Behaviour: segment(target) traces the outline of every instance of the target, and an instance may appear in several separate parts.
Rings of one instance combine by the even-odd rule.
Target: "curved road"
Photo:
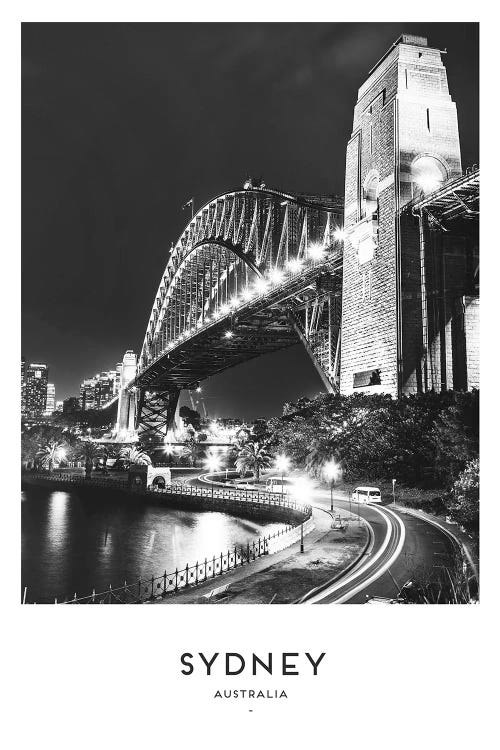
[[[371,540],[366,552],[354,568],[338,580],[320,590],[316,590],[303,599],[304,604],[354,603],[366,603],[367,598],[374,596],[394,599],[406,581],[417,576],[428,578],[436,573],[436,569],[453,565],[455,550],[454,542],[445,532],[422,517],[416,517],[390,505],[370,505],[350,503],[342,495],[334,494],[334,506],[345,511],[352,510],[357,519],[357,512],[370,529]],[[317,489],[308,501],[322,510],[330,510],[330,491]],[[191,484],[201,485],[206,483],[194,478],[186,480]],[[359,519],[350,522],[359,523]]]

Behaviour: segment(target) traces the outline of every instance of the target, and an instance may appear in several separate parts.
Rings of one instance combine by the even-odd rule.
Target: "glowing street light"
[[[287,269],[288,269],[290,273],[295,274],[300,273],[303,267],[303,264],[301,260],[297,258],[293,259],[291,259],[287,264]]]
[[[255,283],[255,291],[260,294],[265,294],[268,290],[268,284],[266,280],[262,278],[259,278]]]
[[[275,463],[276,470],[281,473],[282,495],[284,494],[284,473],[288,470],[290,462],[288,457],[283,454],[276,456]]]
[[[424,172],[419,174],[416,181],[419,186],[423,191],[426,194],[432,193],[439,188],[441,184],[441,180],[433,174],[427,174]]]
[[[208,455],[205,462],[205,466],[209,473],[213,474],[219,471],[221,467],[220,464],[220,459],[217,455],[212,453]],[[212,481],[212,498],[213,500],[214,484]]]
[[[269,279],[272,284],[279,284],[283,281],[284,277],[284,276],[283,272],[276,268],[270,271],[269,275]]]
[[[319,243],[313,243],[308,247],[307,252],[308,256],[314,261],[318,261],[323,259],[324,255],[325,249],[323,245]]]
[[[340,227],[335,229],[333,234],[335,241],[340,242],[342,242],[345,238],[345,232],[342,227],[341,229]]]
[[[224,333],[224,337],[227,339],[231,339],[234,335],[233,331],[229,330],[228,330]]]
[[[230,308],[229,304],[223,304],[220,309],[220,313],[224,316],[230,313]]]
[[[249,287],[245,288],[241,295],[242,299],[245,301],[249,301],[254,296],[252,291]]]
[[[325,464],[323,468],[323,473],[326,479],[330,482],[331,500],[331,511],[333,511],[333,487],[340,473],[340,468],[336,461],[332,459]]]

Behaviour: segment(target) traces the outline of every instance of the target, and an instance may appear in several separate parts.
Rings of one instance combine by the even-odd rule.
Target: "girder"
[[[338,341],[338,320],[331,312],[340,296],[342,257],[342,201],[333,197],[317,199],[268,190],[252,188],[219,196],[198,211],[172,249],[155,298],[142,349],[136,378],[133,384],[141,393],[137,421],[144,429],[165,434],[168,408],[159,428],[162,397],[150,408],[148,401],[152,394],[178,393],[180,389],[193,387],[203,379],[255,357],[292,345],[299,340],[306,340],[308,351],[330,389],[336,386],[336,375],[333,363]]]

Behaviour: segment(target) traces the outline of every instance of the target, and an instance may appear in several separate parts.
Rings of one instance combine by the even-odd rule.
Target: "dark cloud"
[[[431,44],[448,49],[447,64],[451,92],[458,106],[464,166],[478,160],[478,26],[473,24],[251,24],[216,24],[24,24],[22,33],[23,125],[23,351],[28,359],[48,361],[60,398],[75,392],[82,377],[115,364],[126,348],[140,349],[147,320],[170,245],[182,231],[186,218],[180,207],[193,194],[198,205],[220,193],[241,185],[246,174],[263,175],[268,185],[311,192],[343,192],[345,147],[350,131],[357,90],[376,61],[403,31],[427,35]],[[220,413],[229,382],[232,389],[225,402],[226,413],[238,413],[251,382],[260,382],[267,410],[279,410],[282,400],[321,388],[316,373],[299,348],[221,375],[207,385],[207,394]],[[264,407],[261,394],[245,401],[247,410],[259,413]],[[297,371],[283,391],[283,375],[294,362]]]

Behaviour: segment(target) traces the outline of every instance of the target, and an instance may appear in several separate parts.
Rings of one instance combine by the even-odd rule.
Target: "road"
[[[394,598],[408,580],[420,576],[427,579],[443,567],[453,567],[455,548],[452,539],[442,530],[421,517],[416,517],[390,505],[369,505],[350,503],[344,494],[335,493],[333,497],[334,506],[360,515],[371,531],[371,541],[366,553],[355,567],[339,580],[310,596],[304,603],[308,604],[351,603],[364,603],[371,597]],[[320,508],[330,509],[330,490],[312,489],[311,497],[303,499]],[[190,483],[201,484],[198,478],[193,478]],[[359,519],[351,522],[359,523]]]
[[[305,603],[365,603],[370,596],[394,598],[404,583],[410,579],[420,575],[426,578],[436,573],[436,569],[453,565],[454,551],[454,543],[444,532],[423,518],[415,517],[390,506],[360,504],[359,514],[369,526],[372,533],[372,542],[365,555],[354,569],[340,580],[308,599]],[[313,502],[320,507],[330,507],[330,493],[316,490]],[[334,506],[349,510],[349,502],[339,495],[334,495]],[[357,513],[359,507],[353,503],[352,510]]]
[[[417,577],[429,579],[439,568],[453,566],[455,548],[452,540],[445,532],[421,517],[416,517],[390,505],[370,505],[350,503],[344,494],[335,493],[333,497],[334,506],[354,513],[352,523],[366,523],[370,531],[371,540],[366,552],[357,565],[339,580],[309,595],[304,604],[364,603],[371,597],[394,598],[407,580]],[[330,491],[317,488],[311,490],[311,495],[303,500],[323,509],[330,509]],[[198,475],[193,476],[189,471],[185,474],[180,471],[174,480],[179,482],[207,487],[206,481],[201,481]]]

